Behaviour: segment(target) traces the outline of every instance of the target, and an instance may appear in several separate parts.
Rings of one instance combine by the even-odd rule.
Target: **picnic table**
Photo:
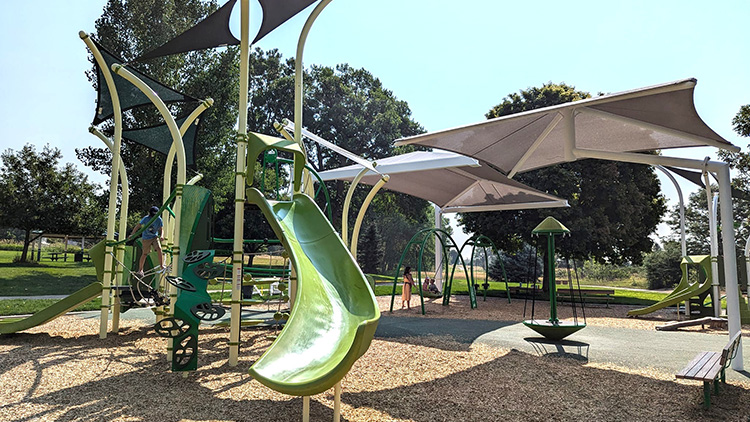
[[[60,255],[64,254],[60,252],[49,252],[49,254],[48,258],[52,261],[56,261],[61,258]]]

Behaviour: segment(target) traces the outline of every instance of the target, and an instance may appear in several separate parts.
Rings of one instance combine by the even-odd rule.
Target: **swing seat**
[[[586,327],[586,324],[577,323],[569,321],[555,321],[532,319],[534,320],[526,320],[522,323],[549,340],[558,341]]]

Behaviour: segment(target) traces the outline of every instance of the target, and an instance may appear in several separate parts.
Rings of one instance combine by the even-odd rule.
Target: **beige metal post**
[[[244,229],[244,211],[246,176],[247,125],[249,58],[249,0],[240,0],[240,26],[241,30],[240,57],[239,106],[239,113],[235,181],[235,214],[232,264],[233,265],[232,295],[230,325],[229,358],[229,365],[235,367],[238,363],[240,328],[240,304],[243,275],[244,255],[243,251]]]
[[[129,202],[129,184],[124,164],[121,159],[118,169],[119,180],[122,186],[118,242],[127,238],[127,221]],[[114,295],[114,302],[112,306],[112,331],[116,333],[119,329],[120,306],[121,306],[119,295]],[[106,145],[113,155],[115,154],[114,142],[110,141],[106,136],[93,126],[91,126],[88,131],[95,135]],[[115,274],[115,286],[119,286],[123,285],[124,272],[125,270],[122,266],[118,265]],[[124,258],[125,245],[121,244],[116,246],[115,254],[119,262],[123,262]]]
[[[115,64],[112,67],[113,72],[123,77],[143,92],[156,107],[164,120],[169,130],[172,137],[173,144],[177,145],[176,151],[177,155],[177,165],[178,169],[175,202],[175,208],[174,243],[172,250],[172,262],[177,262],[180,254],[179,243],[180,237],[180,233],[182,190],[186,180],[186,163],[184,146],[176,122],[165,104],[151,88],[121,65]],[[176,288],[170,284],[168,290],[170,299],[170,303],[175,303],[177,297]],[[171,361],[172,339],[168,341],[168,351],[167,358]],[[172,275],[179,275],[177,265],[172,265]],[[174,310],[174,306],[170,306],[169,314],[173,316]]]
[[[100,338],[106,338],[107,334],[111,284],[113,280],[112,267],[113,269],[112,247],[108,244],[114,241],[117,198],[118,174],[116,170],[120,167],[120,155],[122,132],[122,114],[117,90],[110,72],[100,52],[88,35],[84,31],[80,31],[79,35],[92,53],[101,70],[110,93],[114,115],[114,130],[113,141],[114,151],[112,161],[112,170],[110,178],[110,186],[106,235],[105,257],[104,270],[102,284],[102,300],[100,316]]]

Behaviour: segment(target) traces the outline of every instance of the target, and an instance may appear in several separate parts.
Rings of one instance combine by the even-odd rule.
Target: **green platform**
[[[272,389],[288,395],[309,396],[326,391],[342,379],[357,359],[366,352],[372,339],[380,317],[380,313],[369,283],[344,244],[324,215],[310,197],[303,194],[294,195],[293,201],[279,202],[266,200],[257,189],[249,188],[247,192],[248,201],[258,205],[288,252],[297,274],[297,296],[288,322],[276,341],[254,364],[249,371],[255,379]]]

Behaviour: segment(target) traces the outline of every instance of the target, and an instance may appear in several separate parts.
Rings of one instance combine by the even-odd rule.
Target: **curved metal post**
[[[173,142],[168,152],[164,169],[163,182],[163,196],[162,203],[166,202],[172,191],[171,183],[172,171],[176,154],[176,146]],[[207,109],[213,105],[214,100],[210,97],[205,100],[188,116],[179,129],[180,136],[183,137],[195,120]],[[174,243],[172,237],[174,222],[168,212],[162,216],[164,223],[165,243],[170,250]],[[188,185],[192,185],[202,178],[202,174],[196,181],[187,182]]]
[[[683,257],[687,256],[686,241],[685,219],[685,215],[683,194],[681,189],[678,183],[671,173],[664,167],[660,165],[655,165],[654,167],[659,170],[663,172],[670,180],[673,184],[676,190],[678,195],[679,205],[680,221],[681,251]]]
[[[382,187],[389,179],[389,175],[384,175],[372,188],[361,206],[356,220],[352,235],[351,245],[350,249],[353,257],[356,259],[357,253],[358,239],[364,217],[365,214],[373,198]]]
[[[355,189],[358,184],[364,175],[368,172],[368,168],[363,168],[355,177],[352,181],[346,195],[345,200],[343,205],[342,218],[342,225],[341,236],[343,241],[345,245],[349,243],[348,240],[348,215],[352,197]]]
[[[113,258],[112,260],[112,247],[108,244],[114,241],[116,207],[117,203],[117,183],[118,177],[116,169],[120,168],[120,154],[122,134],[122,112],[115,83],[103,57],[98,49],[85,31],[80,31],[79,35],[92,53],[101,70],[110,93],[113,107],[114,126],[113,145],[114,152],[112,160],[112,170],[110,178],[110,186],[106,237],[105,256],[101,310],[100,317],[100,338],[106,338],[107,332],[111,291]]]
[[[115,64],[112,67],[112,71],[121,76],[135,86],[144,93],[155,106],[161,115],[170,131],[173,143],[176,145],[178,173],[175,200],[175,208],[176,212],[173,231],[172,262],[175,263],[179,260],[180,250],[179,244],[180,238],[180,233],[182,189],[186,181],[186,163],[184,146],[176,122],[165,104],[151,88],[121,65]],[[168,284],[168,291],[171,303],[175,303],[177,299],[176,287],[170,284]],[[172,339],[168,343],[168,347],[167,360],[171,361],[173,348]],[[172,265],[172,275],[178,276],[178,265]],[[169,315],[173,315],[174,311],[174,306],[169,306]]]
[[[127,219],[129,203],[129,185],[126,171],[123,161],[119,160],[118,174],[122,188],[120,209],[119,232],[118,241],[124,240],[127,235]],[[119,296],[115,295],[112,307],[112,331],[117,332],[119,328],[120,304]],[[116,154],[114,143],[95,127],[91,126],[88,131],[99,138],[107,147],[113,155]],[[125,269],[119,265],[115,273],[115,286],[119,286],[123,284],[124,273]],[[124,256],[125,246],[121,244],[114,247],[116,248],[115,254],[119,262],[124,262]]]
[[[322,0],[314,9],[306,21],[301,32],[298,42],[295,59],[295,88],[294,111],[294,122],[295,126],[294,135],[294,141],[302,145],[301,135],[302,123],[303,93],[303,60],[304,46],[311,27],[318,16],[322,11],[332,0]],[[293,192],[296,193],[300,191],[301,181],[295,180],[293,186]]]

